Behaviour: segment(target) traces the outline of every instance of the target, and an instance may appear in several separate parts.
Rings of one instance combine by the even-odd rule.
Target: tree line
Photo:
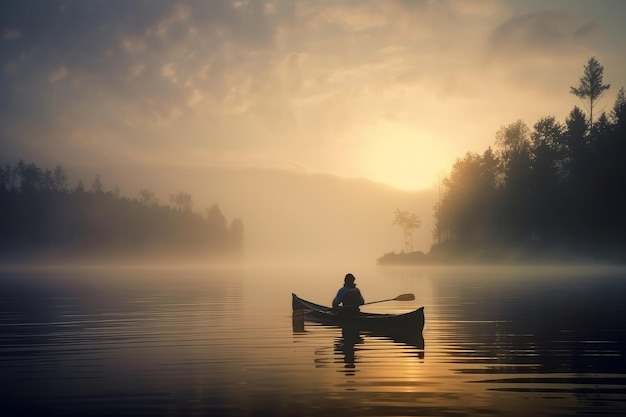
[[[437,259],[473,258],[479,260],[500,260],[507,251],[517,251],[518,256],[536,258],[565,255],[617,261],[626,261],[626,95],[621,87],[611,110],[596,116],[597,103],[610,85],[603,82],[604,69],[594,57],[586,63],[579,87],[571,87],[570,92],[581,98],[587,113],[575,105],[563,123],[550,116],[542,117],[531,128],[521,119],[497,130],[494,146],[480,154],[469,152],[455,162],[449,175],[442,180],[443,193],[435,208],[434,244],[429,255]]]
[[[17,164],[0,167],[0,259],[11,260],[36,255],[46,257],[129,257],[139,255],[172,255],[213,257],[235,254],[241,251],[243,243],[243,221],[238,217],[229,222],[217,204],[213,204],[202,215],[193,211],[193,199],[190,193],[181,192],[170,195],[170,204],[161,204],[153,192],[146,189],[141,190],[137,199],[121,197],[119,187],[106,191],[98,174],[87,188],[80,179],[74,187],[70,187],[68,175],[60,164],[53,170],[40,168],[33,164],[20,160]]]

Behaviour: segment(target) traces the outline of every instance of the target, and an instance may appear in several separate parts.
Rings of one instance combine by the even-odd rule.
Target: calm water
[[[626,270],[580,268],[502,269],[453,268],[338,270],[224,270],[168,268],[65,268],[67,269],[0,270],[0,415],[229,415],[297,415],[326,416],[338,411],[346,415],[522,416],[533,415],[623,415],[626,411]],[[368,311],[403,312],[424,305],[426,321],[422,342],[396,340],[384,335],[360,334],[344,338],[341,329],[308,323],[294,327],[291,315],[291,292],[318,303],[329,304],[347,272],[353,272],[367,302],[411,292],[417,296],[414,302],[390,302],[371,305]]]

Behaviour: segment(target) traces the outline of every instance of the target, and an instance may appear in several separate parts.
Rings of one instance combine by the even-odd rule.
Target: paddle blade
[[[415,298],[414,294],[410,293],[406,293],[408,294],[402,294],[394,298],[393,300],[398,301],[411,301],[415,300]]]

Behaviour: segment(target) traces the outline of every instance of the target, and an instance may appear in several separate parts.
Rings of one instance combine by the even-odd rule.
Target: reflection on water
[[[373,270],[360,274],[360,288],[373,300],[413,291],[418,299],[413,303],[376,304],[375,312],[403,312],[425,305],[426,325],[422,335],[361,331],[306,322],[291,314],[291,292],[296,291],[322,303],[334,294],[337,275],[300,272],[296,281],[292,272],[189,269],[93,269],[0,270],[0,403],[3,415],[295,415],[326,416],[331,411],[348,415],[520,415],[624,415],[626,404],[626,284],[622,270],[597,270],[451,269]]]
[[[351,370],[355,369],[356,356],[355,352],[357,349],[356,345],[363,344],[364,340],[358,329],[347,327],[343,327],[341,330],[341,337],[337,337],[335,340],[334,349],[335,353],[343,357],[343,361],[345,365],[346,370]],[[347,375],[353,375],[352,371],[348,371]]]
[[[306,321],[300,310],[292,312],[292,326],[294,335],[302,337],[310,337],[314,338],[317,336],[307,336],[307,333],[316,334],[320,328],[338,335],[333,336],[333,348],[334,358],[331,363],[343,363],[344,372],[348,375],[353,375],[357,368],[357,362],[367,362],[372,352],[385,352],[387,361],[395,355],[403,359],[409,356],[414,356],[420,359],[424,359],[424,340],[422,334],[415,331],[399,329],[390,329],[386,331],[381,329],[371,330],[364,330],[356,326],[347,324],[339,326],[327,325]],[[328,363],[328,358],[315,358],[316,367],[326,367]],[[318,353],[326,350],[321,349]],[[382,358],[377,355],[378,360]]]

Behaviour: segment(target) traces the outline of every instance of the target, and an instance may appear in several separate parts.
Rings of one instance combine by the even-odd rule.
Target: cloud
[[[48,81],[53,82],[59,81],[60,80],[66,77],[69,73],[69,72],[66,66],[62,65],[60,67],[55,70],[49,75],[48,80]]]
[[[5,40],[12,40],[17,39],[21,37],[21,31],[16,29],[7,28],[4,32],[3,36],[1,37]]]
[[[594,20],[583,24],[574,31],[574,36],[580,38],[586,38],[593,35],[600,30],[600,23]]]
[[[527,59],[531,57],[539,57],[556,61],[573,55],[578,56],[584,48],[584,42],[592,36],[598,29],[598,24],[593,21],[582,22],[572,14],[562,10],[552,10],[550,11],[541,11],[513,16],[495,28],[489,36],[490,55],[496,58],[507,59]]]
[[[31,100],[34,95],[50,97],[50,102],[39,104],[40,114],[34,114],[40,121],[73,116],[78,123],[85,123],[85,114],[111,114],[117,107],[119,120],[128,117],[128,111],[137,112],[132,118],[136,121],[152,119],[168,120],[181,111],[191,111],[199,104],[201,95],[210,98],[215,104],[212,111],[233,98],[233,87],[250,78],[264,79],[270,64],[263,54],[273,46],[275,22],[290,13],[286,7],[262,8],[259,1],[236,5],[228,1],[187,1],[183,2],[155,1],[148,4],[132,2],[114,2],[93,0],[88,2],[79,1],[38,3],[37,7],[23,2],[3,2],[0,6],[0,62],[4,70],[0,80],[0,85],[5,93],[0,99],[1,118],[9,122],[33,117]],[[45,85],[65,78],[71,80],[62,91]],[[252,49],[258,55],[254,66],[249,65]]]
[[[344,30],[352,32],[357,32],[372,29],[376,29],[385,27],[389,25],[389,16],[381,13],[369,3],[362,2],[355,4],[341,4],[343,3],[330,4],[325,7],[314,7],[316,14],[315,19],[318,24],[325,24],[336,25]]]
[[[386,116],[389,104],[404,107],[409,101],[405,95],[437,90],[450,97],[462,90],[450,86],[450,80],[464,80],[455,51],[467,56],[466,44],[476,26],[497,13],[498,1],[470,2],[342,2],[276,1],[271,3],[256,1],[156,1],[151,3],[92,1],[49,2],[39,7],[30,7],[18,2],[7,8],[0,5],[0,32],[6,35],[0,46],[0,58],[5,70],[0,79],[7,92],[0,100],[5,137],[35,135],[42,139],[22,142],[36,148],[46,139],[55,141],[56,149],[88,150],[93,145],[92,159],[112,154],[95,150],[108,143],[129,148],[117,155],[139,155],[145,153],[173,155],[179,150],[203,147],[213,160],[233,152],[271,154],[292,158],[294,152],[322,156],[331,144],[346,140],[355,124],[369,123]],[[34,96],[47,98],[33,105]],[[105,139],[94,141],[87,136],[91,135]],[[467,15],[477,19],[468,24]],[[406,119],[407,111],[398,110]]]

